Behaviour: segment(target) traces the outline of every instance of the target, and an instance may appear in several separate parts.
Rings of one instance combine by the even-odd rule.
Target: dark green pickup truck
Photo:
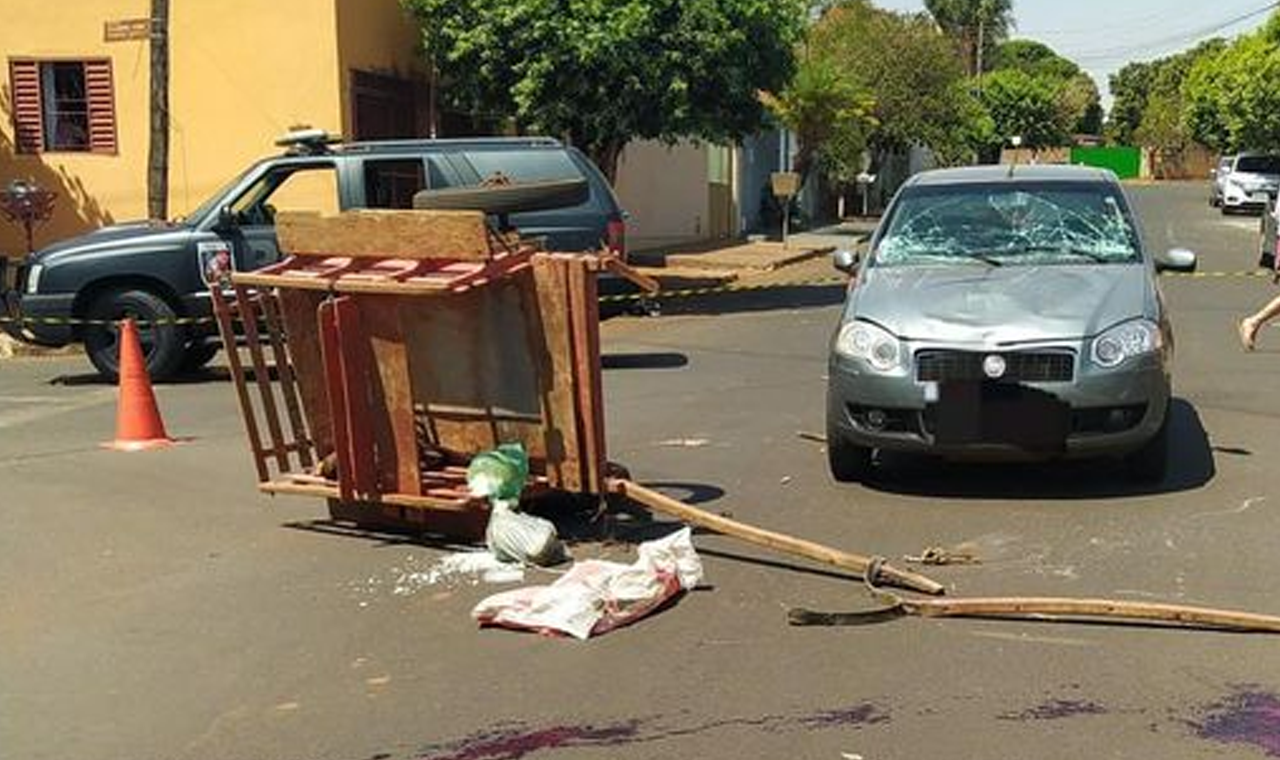
[[[246,272],[276,262],[281,256],[275,236],[273,199],[299,185],[328,190],[333,208],[412,208],[415,194],[423,190],[474,187],[497,174],[516,183],[579,179],[588,184],[586,200],[574,206],[510,215],[509,223],[523,234],[544,238],[549,248],[566,251],[607,249],[625,254],[625,215],[604,176],[581,152],[548,138],[494,138],[337,143],[319,133],[308,132],[283,139],[284,153],[255,163],[185,218],[171,222],[144,222],[111,226],[40,249],[19,265],[14,289],[4,297],[6,309],[15,319],[3,323],[9,332],[22,340],[52,347],[81,341],[90,360],[102,375],[115,378],[118,352],[116,320],[131,316],[143,325],[139,332],[152,378],[163,379],[203,366],[217,354],[216,330],[211,321],[210,285],[220,265]]]

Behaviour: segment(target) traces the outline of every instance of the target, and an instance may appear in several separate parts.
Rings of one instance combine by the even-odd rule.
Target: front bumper
[[[1088,366],[1080,358],[1071,382],[1035,383],[984,381],[977,383],[928,383],[916,381],[913,371],[895,377],[865,371],[857,361],[834,354],[829,369],[827,412],[830,431],[857,445],[888,450],[937,454],[956,459],[987,459],[1001,461],[1089,457],[1132,453],[1156,435],[1164,421],[1170,397],[1170,379],[1159,355],[1133,360],[1110,372]],[[973,421],[968,435],[956,436],[954,421],[958,416]]]
[[[1262,188],[1254,190],[1247,190],[1233,186],[1228,186],[1222,193],[1222,203],[1225,208],[1234,209],[1247,209],[1258,210],[1267,208],[1273,201],[1277,190],[1273,188]]]
[[[75,294],[27,295],[9,293],[7,308],[11,309],[12,321],[6,321],[6,331],[24,341],[50,347],[60,347],[76,341],[76,337],[71,318]]]

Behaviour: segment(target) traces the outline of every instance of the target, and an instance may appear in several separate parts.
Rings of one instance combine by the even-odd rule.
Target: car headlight
[[[836,341],[836,351],[843,355],[864,360],[873,368],[881,372],[888,372],[900,367],[902,356],[901,344],[898,339],[886,330],[868,322],[854,321],[842,326]]]
[[[1115,368],[1129,359],[1158,351],[1163,346],[1163,337],[1158,325],[1147,319],[1139,319],[1120,324],[1105,331],[1093,341],[1091,355],[1094,363],[1105,368]]]
[[[42,264],[32,264],[28,270],[25,290],[26,294],[37,294],[39,283],[43,269]]]

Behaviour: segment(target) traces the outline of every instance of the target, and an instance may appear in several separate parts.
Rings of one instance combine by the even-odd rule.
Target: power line
[[[1212,25],[1141,43],[1137,45],[1128,45],[1090,51],[1073,52],[1071,59],[1077,61],[1090,61],[1111,60],[1126,55],[1130,56],[1140,53],[1196,41],[1258,16],[1280,8],[1280,0],[1252,11]]]

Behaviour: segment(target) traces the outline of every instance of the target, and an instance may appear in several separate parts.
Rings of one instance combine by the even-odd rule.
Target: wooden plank
[[[1280,617],[1251,612],[1156,602],[1144,602],[1095,598],[1032,597],[1007,597],[944,599],[908,599],[882,589],[875,589],[875,595],[888,603],[889,607],[857,612],[822,612],[799,608],[789,609],[788,618],[791,625],[864,625],[872,620],[885,620],[897,615],[915,615],[923,617],[959,617],[1004,620],[1029,620],[1037,622],[1098,622],[1112,619],[1178,628],[1280,633]]]
[[[569,323],[569,299],[564,264],[554,258],[542,255],[534,257],[534,280],[537,299],[529,308],[528,324],[540,381],[545,385],[541,388],[546,444],[547,474],[553,487],[579,492],[584,485],[577,429],[572,347]]]
[[[337,333],[340,362],[340,386],[344,397],[343,412],[347,415],[344,424],[349,438],[350,454],[348,475],[358,496],[363,499],[379,492],[374,446],[374,439],[370,417],[372,395],[369,381],[372,362],[368,338],[363,326],[360,303],[349,297],[334,299],[333,307]]]
[[[317,311],[319,326],[319,335],[323,360],[323,373],[319,376],[323,379],[327,395],[338,473],[338,494],[342,501],[355,501],[354,481],[352,477],[353,467],[348,425],[350,418],[342,375],[341,344],[336,319],[335,302],[327,300],[318,305]]]
[[[583,477],[581,492],[602,493],[604,488],[605,455],[598,322],[598,303],[595,274],[588,266],[585,259],[579,258],[564,263],[570,287],[570,319],[572,335],[574,384],[576,393],[576,409]]]
[[[257,424],[256,416],[247,388],[247,380],[242,363],[236,335],[232,320],[231,305],[218,288],[211,290],[215,317],[226,354],[256,469],[260,483],[268,481],[270,477],[261,443],[261,436]]]
[[[675,517],[687,523],[706,528],[766,548],[803,557],[851,571],[865,578],[873,563],[872,558],[846,552],[788,535],[766,530],[699,509],[627,480],[610,480],[610,489],[652,509]],[[945,586],[924,576],[895,568],[886,563],[879,565],[874,581],[887,583],[935,595],[944,594]]]
[[[251,295],[242,288],[235,288],[237,308],[244,333],[246,345],[254,370],[255,383],[258,387],[269,434],[271,439],[271,449],[274,453],[279,471],[284,472],[290,470],[290,461],[286,449],[269,368],[266,362],[258,326],[257,302],[262,296],[258,293]]]
[[[283,212],[276,217],[276,230],[281,250],[296,255],[338,255],[346,257],[374,257],[412,259],[434,258],[481,261],[491,258],[490,236],[484,213],[477,211],[448,211],[361,209],[330,216],[304,212]]]
[[[481,500],[471,499],[466,500],[428,496],[417,496],[405,494],[382,494],[366,500],[371,503],[409,507],[417,509],[456,512],[485,511],[485,506]],[[341,487],[297,483],[286,481],[270,481],[259,485],[259,490],[265,493],[294,495],[327,498],[340,498],[344,501],[353,501],[341,496]]]
[[[360,299],[361,315],[368,337],[374,365],[371,414],[376,450],[380,486],[382,490],[410,494],[420,494],[421,482],[418,446],[406,344],[399,310],[400,298],[383,296]]]
[[[335,451],[332,419],[325,381],[325,366],[322,354],[318,310],[325,295],[313,291],[279,290],[277,294],[278,303],[283,317],[289,355],[294,369],[307,426],[314,446],[317,460],[322,461]]]
[[[262,293],[262,307],[283,397],[286,405],[293,442],[287,449],[298,453],[300,464],[307,469],[314,465],[313,446],[307,432],[300,405],[297,385],[295,381],[293,365],[283,339],[284,327],[279,311],[278,298],[274,292]]]

